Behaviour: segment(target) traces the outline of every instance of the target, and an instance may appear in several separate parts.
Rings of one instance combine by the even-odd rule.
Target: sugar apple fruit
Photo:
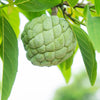
[[[70,57],[73,53],[75,49],[76,45],[76,40],[74,34],[73,34],[68,22],[63,18],[59,18],[56,16],[48,16],[44,14],[45,15],[43,15],[39,17],[35,18],[31,21],[26,24],[23,32],[21,36],[22,42],[23,40],[24,47],[27,52],[26,55],[28,59],[29,60],[33,63],[32,64],[39,66],[48,66],[57,65],[59,64]]]

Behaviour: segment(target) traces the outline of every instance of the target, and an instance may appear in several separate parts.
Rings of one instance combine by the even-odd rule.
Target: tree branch
[[[81,3],[77,3],[73,8],[83,8],[88,4],[89,6],[89,8],[95,8],[95,6],[94,5],[90,3],[85,4]],[[69,5],[66,0],[63,4],[64,5],[69,6]]]
[[[88,4],[84,4],[76,3],[78,4],[73,7],[75,8],[79,7],[77,8],[83,8]],[[96,7],[92,4],[88,3],[90,9],[91,8],[95,8]]]

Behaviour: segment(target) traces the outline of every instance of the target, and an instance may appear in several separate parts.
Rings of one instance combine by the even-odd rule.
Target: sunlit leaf
[[[1,55],[3,62],[3,71],[2,84],[1,99],[2,100],[8,100],[9,95],[10,95],[13,84],[16,76],[18,63],[18,48],[17,39],[15,34],[11,26],[8,22],[4,17],[1,17],[0,20],[0,27],[1,25],[0,29],[3,35],[2,36],[3,40],[1,46]]]
[[[9,11],[8,7],[6,7],[4,8],[5,16],[6,18],[11,25],[17,37],[18,37],[19,33],[20,33],[19,26],[20,24],[19,11],[17,8],[18,7],[13,7],[13,11],[12,9],[11,13],[8,13],[8,9]]]
[[[72,27],[72,29],[76,36],[79,46],[83,59],[87,72],[92,86],[93,85],[94,85],[96,79],[97,71],[97,64],[95,56],[95,51],[91,42],[88,36],[85,31],[84,31],[79,27],[75,25],[70,26]]]
[[[71,67],[67,69],[66,68],[66,62],[61,63],[63,64],[58,65],[58,66],[62,73],[65,79],[66,83],[68,83],[70,79],[71,75]]]

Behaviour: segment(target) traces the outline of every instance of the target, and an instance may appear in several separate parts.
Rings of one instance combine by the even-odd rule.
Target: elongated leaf
[[[8,7],[6,7],[4,8],[5,16],[6,17],[8,21],[11,25],[17,37],[18,37],[19,33],[20,33],[19,26],[20,24],[19,11],[17,8],[18,7],[13,7],[12,11],[9,13],[8,10],[9,10]]]
[[[95,0],[95,7],[98,14],[100,15],[100,0]]]
[[[97,63],[95,57],[95,51],[91,42],[88,36],[85,32],[86,31],[84,31],[79,27],[74,25],[70,26],[72,27],[72,29],[76,36],[79,46],[83,59],[87,72],[92,86],[93,85],[94,85],[96,79],[97,71]]]
[[[15,3],[17,6],[26,11],[35,12],[36,12],[48,9],[49,8],[53,7],[59,4],[60,2],[61,4],[61,0],[16,0]]]
[[[78,2],[78,0],[66,0],[69,4],[70,6],[74,7]]]
[[[1,47],[2,47],[2,51],[1,54],[2,52],[3,64],[3,72],[2,85],[2,89],[1,100],[7,100],[11,92],[12,87],[15,79],[17,70],[18,62],[18,48],[17,39],[15,34],[11,26],[8,22],[3,16],[0,20],[0,25],[1,27],[2,26],[2,30],[0,26],[3,36],[3,41]]]
[[[99,52],[100,52],[100,17],[91,17],[88,6],[86,8],[87,12],[86,10],[87,14],[87,28],[89,35],[90,38],[92,42],[95,49]]]

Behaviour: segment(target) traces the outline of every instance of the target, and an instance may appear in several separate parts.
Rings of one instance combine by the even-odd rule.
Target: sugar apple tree
[[[100,23],[100,4],[99,0],[88,0],[85,2],[86,0],[82,0],[80,3],[80,0],[4,0],[0,0],[0,60],[1,58],[3,64],[0,67],[2,66],[3,70],[2,71],[2,81],[1,96],[1,100],[7,100],[11,92],[13,84],[15,80],[16,75],[18,66],[18,37],[21,38],[24,47],[26,51],[26,56],[29,61],[34,65],[32,66],[50,66],[55,65],[59,68],[63,75],[67,83],[69,82],[71,75],[71,65],[72,67],[74,57],[78,49],[81,51],[82,56],[84,63],[91,85],[95,85],[94,84],[96,80],[97,72],[97,64],[95,51],[100,52],[100,45],[99,47],[100,39],[100,33],[99,29]],[[20,30],[19,32],[20,18],[19,16],[21,12],[29,21],[25,26],[22,33],[19,36]],[[83,25],[87,29],[86,31],[82,29]]]

